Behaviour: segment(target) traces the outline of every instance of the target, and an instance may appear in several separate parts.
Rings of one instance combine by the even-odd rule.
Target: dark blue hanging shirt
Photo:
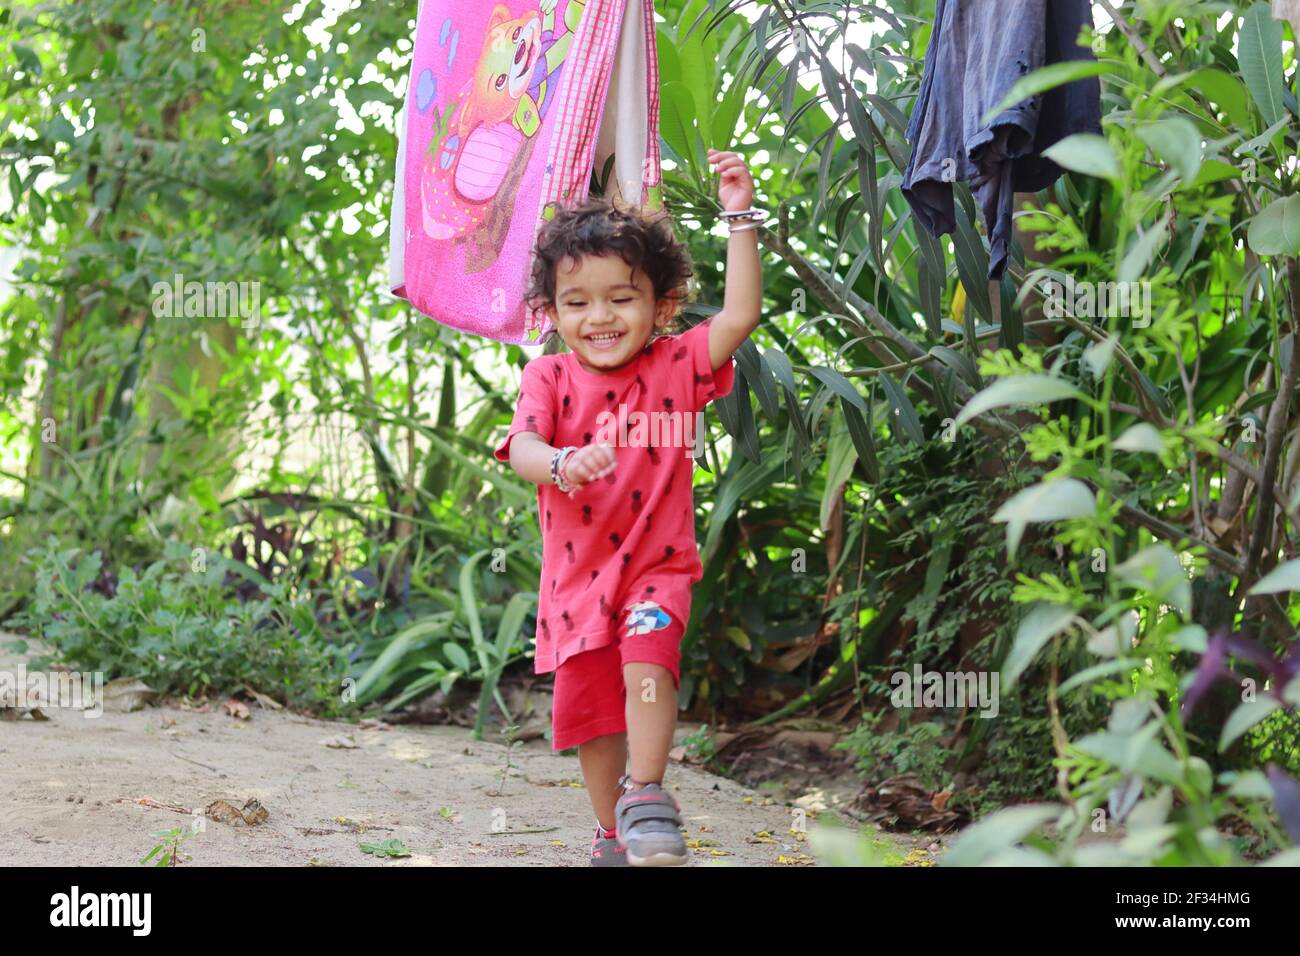
[[[1069,134],[1100,131],[1100,87],[1096,77],[1079,80],[1013,105],[984,125],[984,116],[1001,102],[1017,80],[1040,67],[1058,62],[1096,59],[1090,49],[1077,45],[1081,27],[1093,23],[1089,0],[936,0],[935,22],[926,55],[921,89],[906,134],[914,148],[901,185],[917,219],[934,237],[955,230],[953,180],[967,181],[982,209],[990,243],[989,278],[1000,279],[1006,267],[1011,239],[1013,193],[1044,190],[1060,176],[1063,170],[1041,153]]]

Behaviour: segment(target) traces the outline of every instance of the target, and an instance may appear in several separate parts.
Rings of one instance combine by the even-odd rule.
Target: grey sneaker
[[[667,866],[681,865],[689,862],[684,839],[680,831],[683,823],[677,801],[657,783],[649,783],[635,791],[627,790],[631,777],[626,775],[620,783],[624,785],[625,791],[616,804],[615,814],[616,840],[626,851],[627,864],[634,867]]]
[[[625,867],[630,866],[625,849],[619,843],[617,837],[603,837],[599,826],[595,833],[591,847],[591,866],[614,866]]]

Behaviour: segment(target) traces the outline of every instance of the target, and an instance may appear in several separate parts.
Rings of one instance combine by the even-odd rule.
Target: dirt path
[[[8,772],[0,801],[0,856],[10,865],[135,865],[159,840],[152,833],[192,823],[187,811],[224,799],[238,808],[254,797],[270,815],[254,826],[203,820],[203,828],[182,844],[195,865],[278,865],[423,866],[464,865],[587,866],[593,819],[576,756],[558,756],[543,739],[516,746],[508,756],[504,744],[473,740],[465,728],[403,725],[377,731],[253,706],[246,721],[227,715],[218,703],[209,713],[164,706],[88,719],[80,710],[48,708],[48,721],[0,720],[0,756]],[[791,833],[791,809],[734,782],[683,764],[672,764],[666,780],[682,807],[694,865],[783,865],[813,862],[806,841]],[[407,858],[383,858],[360,851],[359,844],[398,839],[412,854]],[[15,672],[24,659],[3,648],[8,635],[0,635],[0,670]],[[355,739],[356,749],[333,749],[322,742],[346,734]],[[678,739],[696,728],[683,724]]]

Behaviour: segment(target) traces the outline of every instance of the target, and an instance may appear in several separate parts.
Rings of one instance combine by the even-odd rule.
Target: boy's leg
[[[615,643],[578,653],[565,661],[556,671],[553,702],[554,749],[561,750],[577,745],[585,784],[598,821],[607,831],[615,828],[614,809],[619,794],[618,782],[625,772],[627,761],[627,742],[624,699],[619,650]]]
[[[618,782],[623,775],[627,764],[627,733],[619,733],[596,737],[579,746],[579,757],[584,779],[598,822],[606,831],[615,829],[615,805],[619,795]]]
[[[633,606],[625,624],[626,630],[620,641],[626,690],[626,720],[631,766],[631,790],[639,789],[642,784],[653,782],[662,784],[676,724],[680,665],[680,643],[684,630],[684,622],[676,619],[656,603],[644,601]]]
[[[672,671],[661,664],[642,662],[631,662],[624,665],[624,679],[628,690],[626,708],[627,740],[631,758],[631,789],[638,789],[642,783],[655,782],[662,784],[676,724],[678,695]]]

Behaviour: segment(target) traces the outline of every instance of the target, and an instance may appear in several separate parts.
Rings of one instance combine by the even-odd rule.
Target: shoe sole
[[[688,863],[688,857],[684,855],[677,855],[665,852],[653,853],[645,857],[638,856],[629,850],[627,854],[628,864],[635,867],[653,867],[682,865]]]

